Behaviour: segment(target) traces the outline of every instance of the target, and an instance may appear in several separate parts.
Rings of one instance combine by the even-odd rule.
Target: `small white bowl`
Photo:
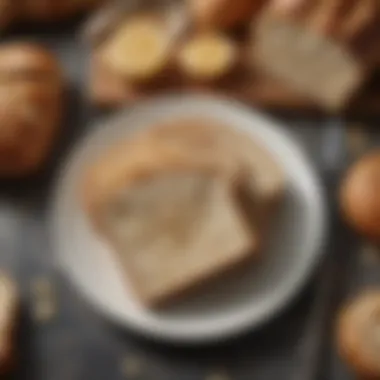
[[[51,224],[54,248],[59,265],[83,295],[106,316],[120,324],[152,338],[184,343],[203,343],[224,339],[257,327],[281,310],[301,288],[318,261],[326,231],[326,210],[321,186],[313,169],[303,151],[285,130],[268,119],[236,102],[230,100],[198,95],[177,95],[150,100],[118,114],[95,130],[81,142],[65,167],[59,180],[54,199]],[[246,269],[244,275],[231,276],[178,304],[162,311],[156,312],[143,308],[134,297],[111,249],[102,242],[91,228],[79,203],[78,190],[84,165],[115,141],[135,130],[150,126],[164,120],[185,117],[189,115],[214,119],[247,132],[266,146],[280,162],[287,176],[288,184],[284,204],[272,233],[269,246],[262,262]]]

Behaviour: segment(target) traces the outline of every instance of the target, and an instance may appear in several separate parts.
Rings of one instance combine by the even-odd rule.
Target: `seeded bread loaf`
[[[254,257],[254,253],[257,245],[257,236],[252,233],[241,214],[235,197],[236,183],[229,171],[225,171],[223,165],[212,157],[195,159],[181,149],[149,138],[142,138],[122,144],[101,158],[90,170],[85,180],[84,200],[89,217],[97,231],[116,249],[122,267],[126,272],[137,294],[144,304],[153,307],[167,302]]]

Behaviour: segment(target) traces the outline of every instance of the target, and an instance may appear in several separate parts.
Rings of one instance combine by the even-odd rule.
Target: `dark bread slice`
[[[257,235],[253,234],[246,223],[235,200],[235,180],[220,162],[212,158],[194,158],[179,148],[148,138],[137,138],[132,141],[127,141],[103,156],[91,169],[85,181],[84,201],[91,221],[98,231],[115,248],[122,266],[142,302],[151,307],[163,304],[229,270],[233,269],[244,261],[255,257],[255,251],[257,244]]]

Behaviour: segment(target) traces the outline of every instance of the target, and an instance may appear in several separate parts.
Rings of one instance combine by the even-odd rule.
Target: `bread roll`
[[[112,71],[133,82],[144,82],[159,75],[166,67],[171,56],[171,35],[165,21],[156,16],[147,14],[132,16],[122,23],[109,35],[100,48],[100,57],[103,63]]]
[[[254,252],[257,245],[257,237],[253,235],[241,215],[234,196],[235,185],[231,177],[224,172],[216,159],[194,159],[180,148],[150,139],[143,138],[139,140],[128,141],[104,155],[91,168],[86,177],[83,198],[90,220],[96,229],[115,249],[118,254],[120,262],[141,301],[149,307],[156,307],[165,303],[255,256]]]
[[[342,183],[340,196],[341,200],[341,205],[343,213],[348,222],[360,233],[369,238],[380,242],[380,182],[379,178],[380,168],[380,151],[375,151],[365,156],[351,167]]]
[[[0,177],[16,177],[30,174],[39,168],[44,162],[49,152],[61,119],[63,96],[63,80],[60,67],[55,57],[43,48],[32,44],[13,43],[0,46]]]
[[[380,379],[380,373],[379,349],[380,345],[380,290],[370,290],[360,295],[343,309],[339,318],[338,323],[337,335],[339,350],[342,357],[360,379]]]

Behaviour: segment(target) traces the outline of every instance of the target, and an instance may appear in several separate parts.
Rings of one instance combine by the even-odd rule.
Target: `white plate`
[[[209,342],[226,338],[258,326],[276,313],[290,301],[304,283],[317,261],[325,234],[325,206],[320,185],[312,168],[301,149],[285,130],[266,118],[230,100],[202,96],[180,95],[152,100],[135,106],[130,110],[122,112],[97,129],[80,143],[65,168],[59,181],[54,199],[52,214],[53,243],[60,266],[84,296],[106,316],[119,323],[151,337],[186,343]],[[79,204],[77,193],[84,165],[111,143],[134,130],[149,126],[163,120],[177,118],[189,115],[216,119],[247,132],[267,146],[284,168],[288,179],[288,188],[284,205],[270,239],[270,244],[262,262],[247,269],[244,275],[226,278],[222,283],[215,284],[180,304],[163,311],[155,312],[144,309],[134,297],[118,265],[112,250],[101,241],[91,229]]]

